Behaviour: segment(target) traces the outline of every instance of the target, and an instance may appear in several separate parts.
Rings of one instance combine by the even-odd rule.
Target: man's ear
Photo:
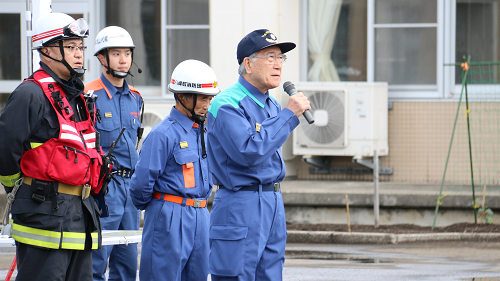
[[[106,65],[106,61],[104,57],[101,53],[98,53],[97,56],[98,59],[101,64],[102,65]]]
[[[250,66],[251,61],[252,59],[248,57],[246,57],[245,59],[244,57],[243,63],[247,74],[251,74],[252,72]]]
[[[40,52],[46,55],[49,55],[49,48],[45,47],[44,47],[40,49]]]

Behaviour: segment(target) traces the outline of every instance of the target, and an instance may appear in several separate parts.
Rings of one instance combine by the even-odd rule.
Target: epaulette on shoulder
[[[92,81],[86,84],[85,83],[85,87],[84,91],[86,94],[89,90],[93,90],[95,92],[100,90],[103,89],[105,90],[109,98],[111,99],[112,97],[107,88],[105,87],[100,78],[97,79]]]
[[[130,91],[139,95],[142,96],[138,90],[133,87],[134,86],[129,85]]]

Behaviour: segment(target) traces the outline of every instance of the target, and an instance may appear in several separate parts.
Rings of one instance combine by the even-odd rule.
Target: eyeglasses
[[[277,56],[272,55],[264,57],[259,57],[255,56],[254,58],[263,58],[268,59],[268,62],[272,64],[275,63],[276,59],[280,64],[284,64],[285,63],[287,58],[286,55],[282,54]]]
[[[69,53],[75,53],[77,49],[78,50],[82,52],[85,52],[87,50],[87,46],[64,46],[62,47],[67,49]],[[48,47],[52,47],[59,48],[59,46],[45,46]]]

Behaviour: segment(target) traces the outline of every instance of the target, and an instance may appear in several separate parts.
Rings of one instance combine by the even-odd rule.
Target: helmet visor
[[[64,37],[75,37],[84,38],[88,37],[89,33],[89,30],[87,22],[82,18],[80,18],[75,21],[64,27],[63,31]]]

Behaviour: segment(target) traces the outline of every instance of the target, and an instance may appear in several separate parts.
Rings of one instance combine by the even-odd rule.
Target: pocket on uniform
[[[210,227],[209,236],[211,245],[210,258],[209,256],[210,264],[209,273],[222,276],[237,276],[243,273],[244,265],[245,241],[248,231],[248,226],[217,225],[214,225]]]
[[[183,176],[185,188],[194,188],[196,183],[195,182],[195,169],[194,164],[198,159],[199,158],[198,154],[194,151],[187,151],[185,152],[179,152],[174,154],[174,156],[176,163],[182,166]]]
[[[57,181],[72,185],[82,185],[88,182],[90,178],[90,157],[85,153],[72,147],[64,146],[57,146],[53,151],[47,170],[47,175]],[[60,168],[64,166],[64,169]]]
[[[121,130],[119,120],[116,118],[111,117],[109,118],[103,117],[101,123],[96,123],[96,127],[100,134],[100,141],[101,146],[106,147],[110,147],[112,143],[112,142],[116,140]],[[109,113],[103,113],[106,114],[112,114],[108,112]],[[102,112],[100,113],[103,114]]]

